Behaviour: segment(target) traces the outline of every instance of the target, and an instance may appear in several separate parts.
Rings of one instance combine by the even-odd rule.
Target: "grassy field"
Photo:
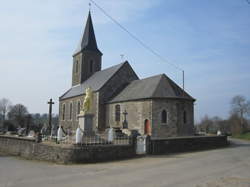
[[[246,140],[250,140],[250,132],[247,133],[238,135],[235,135],[232,137]]]

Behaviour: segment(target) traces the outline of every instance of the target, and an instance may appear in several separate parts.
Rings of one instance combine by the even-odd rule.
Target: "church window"
[[[75,73],[78,73],[78,70],[79,66],[78,61],[76,61],[75,68]]]
[[[186,124],[187,120],[186,111],[184,111],[183,114],[183,123]]]
[[[167,114],[166,110],[163,110],[161,114],[161,122],[163,123],[167,123]]]
[[[120,105],[115,105],[115,121],[119,122],[120,120],[120,113],[121,109],[120,111]]]
[[[79,102],[78,100],[77,109],[77,114],[80,114],[81,106],[80,100]]]
[[[73,109],[73,105],[74,104],[70,103],[70,120],[72,120],[72,115]]]
[[[94,69],[94,61],[92,60],[90,60],[90,67],[89,67],[90,69],[90,73],[93,73]]]
[[[63,104],[62,111],[62,120],[65,120],[65,104]]]

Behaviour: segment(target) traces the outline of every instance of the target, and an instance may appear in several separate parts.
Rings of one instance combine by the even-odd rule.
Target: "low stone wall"
[[[183,152],[201,150],[211,149],[223,147],[224,147],[230,144],[227,140],[227,136],[192,136],[188,137],[179,137],[163,139],[152,139],[148,141],[148,145],[147,149],[149,154],[159,154],[166,153]]]
[[[34,139],[22,138],[11,136],[0,136],[0,151],[8,154],[16,156],[20,156],[27,159],[31,159],[47,161],[51,161],[57,163],[85,163],[107,161],[129,158],[135,157],[136,156],[134,144],[128,145],[110,145],[112,144],[105,145],[83,146],[72,145],[65,146],[56,144],[52,145],[43,143],[36,143]],[[169,153],[190,151],[211,149],[216,148],[223,147],[228,145],[227,136],[194,136],[192,137],[179,137],[163,139],[152,139],[147,141],[147,152],[150,154],[156,154]]]
[[[31,139],[15,137],[7,136],[0,136],[0,151],[8,154],[16,156],[20,156],[27,159],[32,159],[39,160],[50,161],[58,163],[76,163],[83,162],[81,163],[88,162],[96,162],[114,160],[135,157],[135,152],[133,145],[105,145],[83,146],[78,146],[74,145],[70,146],[50,145],[42,143],[36,143],[35,140]]]

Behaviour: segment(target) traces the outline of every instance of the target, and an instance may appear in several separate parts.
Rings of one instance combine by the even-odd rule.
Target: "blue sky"
[[[107,0],[96,0],[109,14],[148,45],[171,62],[185,70],[186,78],[186,90],[197,99],[195,106],[195,117],[198,121],[203,115],[227,117],[230,109],[230,99],[235,95],[240,94],[250,98],[250,5],[244,0],[205,0],[201,1],[195,0]],[[14,103],[22,103],[26,105],[31,113],[39,112],[43,113],[48,111],[47,101],[51,96],[56,102],[53,112],[58,112],[58,98],[71,86],[72,55],[78,43],[86,21],[88,10],[88,0],[21,0],[1,1],[0,14],[0,42],[0,74],[1,86],[0,97],[8,98]],[[93,5],[92,6],[92,16],[99,49],[103,52],[103,67],[105,68],[121,62],[120,54],[124,54],[134,69],[141,78],[164,73],[181,86],[182,79],[180,71],[160,60],[138,44]]]

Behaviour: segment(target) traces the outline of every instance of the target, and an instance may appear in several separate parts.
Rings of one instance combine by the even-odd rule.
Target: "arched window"
[[[115,121],[118,122],[120,121],[120,113],[121,109],[120,111],[120,105],[115,105]]]
[[[183,123],[185,124],[187,121],[186,111],[184,111],[183,114]]]
[[[77,109],[77,114],[80,114],[81,106],[80,100],[79,102],[78,100]]]
[[[90,60],[90,65],[89,63],[90,67],[89,65],[90,71],[91,74],[94,70],[94,61],[92,60]]]
[[[70,120],[72,120],[72,110],[73,112],[72,108],[73,110],[73,105],[74,104],[70,103]]]
[[[75,73],[78,73],[78,70],[79,66],[78,61],[76,61],[75,68]]]
[[[62,120],[65,120],[65,104],[63,104],[62,111]]]
[[[166,110],[163,110],[161,114],[161,122],[163,123],[167,123],[167,114]]]

